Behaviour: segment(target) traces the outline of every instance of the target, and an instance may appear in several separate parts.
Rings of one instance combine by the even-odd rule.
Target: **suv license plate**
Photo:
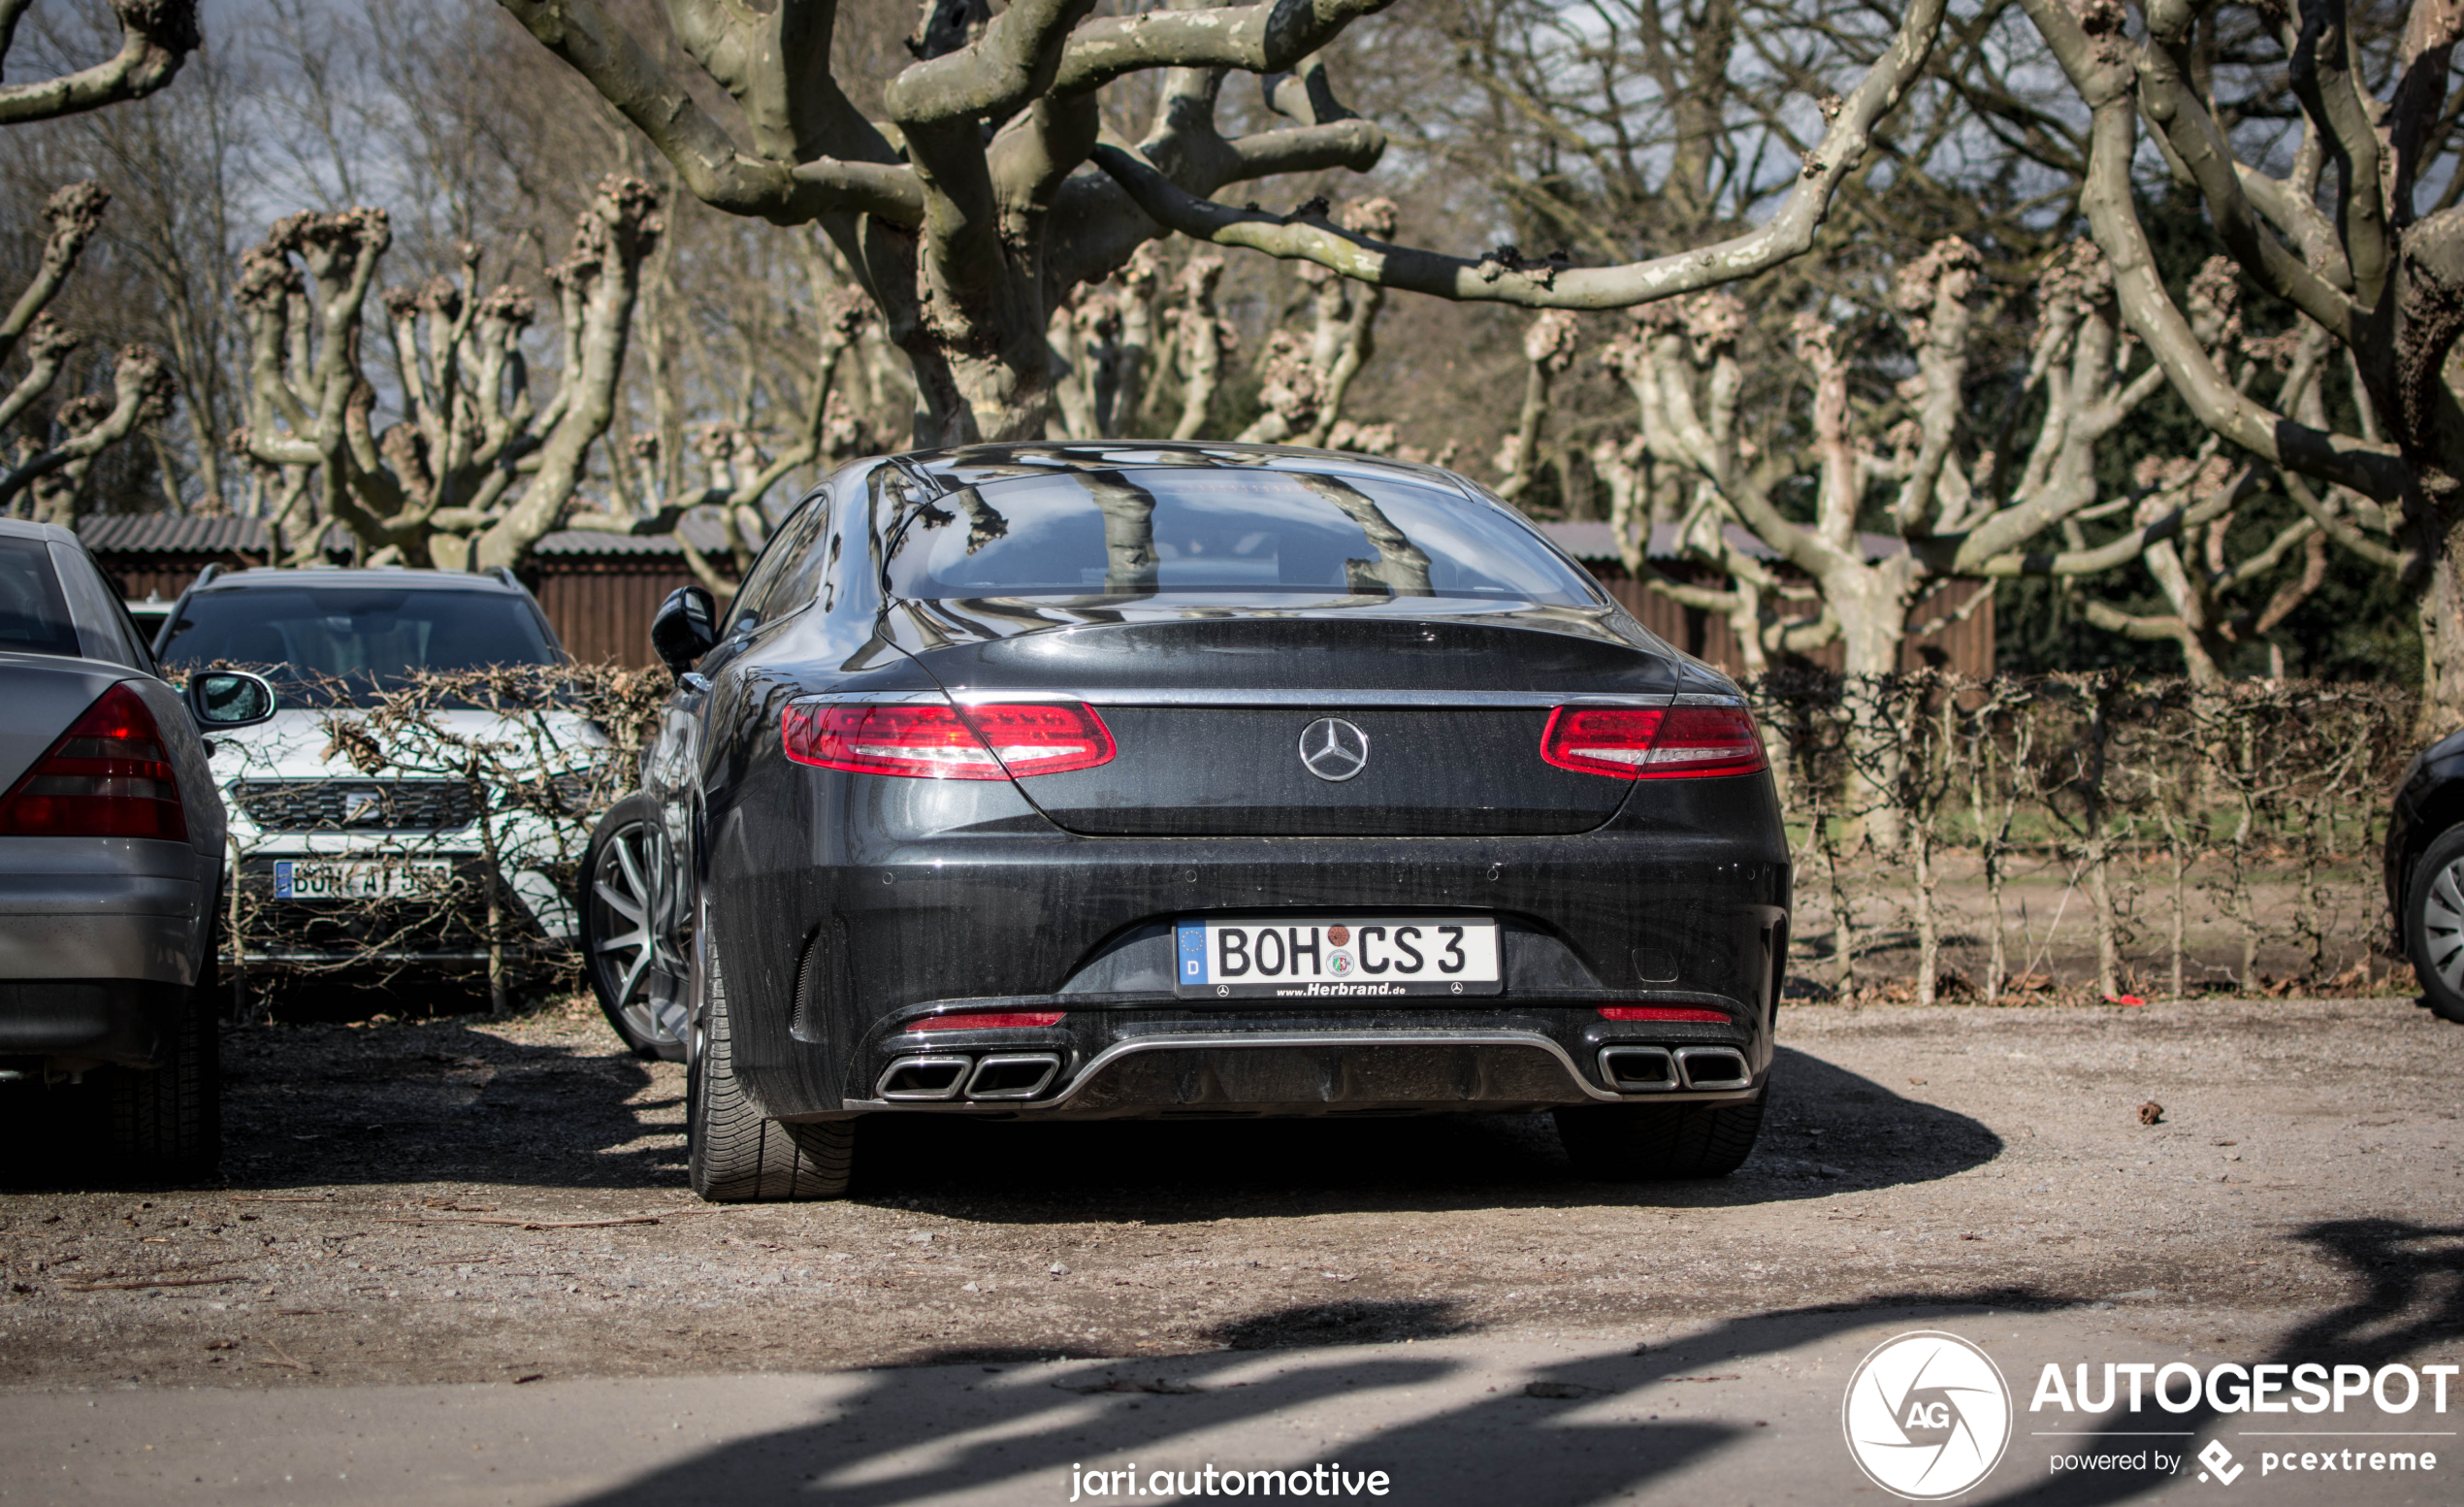
[[[1348,919],[1217,919],[1191,916],[1177,922],[1176,995],[1186,998],[1367,999],[1410,996],[1496,995],[1503,987],[1497,924],[1492,920],[1414,917]]]
[[[451,861],[438,860],[394,862],[276,860],[274,866],[275,893],[277,900],[313,901],[409,898],[440,892],[451,884]]]

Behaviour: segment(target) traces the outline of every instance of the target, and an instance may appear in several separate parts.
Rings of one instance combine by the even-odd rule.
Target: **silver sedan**
[[[212,1169],[219,1150],[215,1062],[214,923],[224,869],[225,817],[199,732],[184,699],[162,678],[118,600],[73,533],[54,526],[0,520],[0,1093],[51,1096],[64,1116],[85,1105],[107,1111],[109,1150],[122,1171],[145,1177],[191,1177]],[[222,675],[218,714],[252,713],[261,681]]]

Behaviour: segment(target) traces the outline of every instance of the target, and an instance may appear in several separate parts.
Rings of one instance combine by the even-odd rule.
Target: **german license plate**
[[[276,860],[274,866],[276,899],[308,901],[411,898],[440,892],[451,883],[452,864],[443,860],[384,862],[373,861]]]
[[[1176,994],[1184,998],[1367,999],[1409,996],[1494,995],[1502,990],[1498,927],[1492,920],[1417,917],[1346,919],[1222,919],[1191,917],[1177,922]]]

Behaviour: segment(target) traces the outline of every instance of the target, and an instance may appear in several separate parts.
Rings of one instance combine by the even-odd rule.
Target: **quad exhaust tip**
[[[1060,1060],[1056,1053],[989,1054],[981,1060],[967,1082],[965,1094],[970,1100],[1017,1100],[1033,1098],[1042,1093],[1060,1069]]]
[[[1752,1086],[1751,1072],[1741,1053],[1729,1047],[1686,1047],[1677,1049],[1674,1055],[1688,1089],[1706,1091],[1746,1089]]]
[[[963,1097],[971,1100],[1025,1100],[1042,1095],[1057,1075],[1061,1065],[1057,1052],[990,1054],[979,1059],[963,1055],[903,1057],[891,1064],[877,1084],[877,1097],[897,1101],[945,1101]]]
[[[1602,1079],[1619,1093],[1633,1095],[1673,1092],[1681,1088],[1696,1091],[1733,1091],[1752,1087],[1752,1074],[1740,1051],[1728,1047],[1683,1047],[1672,1050],[1657,1046],[1618,1045],[1602,1048],[1597,1056]]]
[[[1678,1068],[1670,1052],[1663,1047],[1619,1045],[1602,1048],[1598,1055],[1601,1076],[1612,1089],[1629,1094],[1670,1092],[1679,1086]]]
[[[944,1100],[956,1097],[966,1079],[973,1061],[965,1056],[919,1056],[902,1058],[892,1063],[883,1075],[877,1087],[878,1097],[891,1100]]]

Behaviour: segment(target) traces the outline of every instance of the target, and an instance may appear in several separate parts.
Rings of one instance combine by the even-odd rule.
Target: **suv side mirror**
[[[684,675],[717,641],[714,600],[700,585],[679,587],[667,597],[651,620],[649,635],[655,654],[675,675]]]
[[[192,718],[207,731],[224,731],[250,726],[271,720],[277,706],[273,686],[263,677],[250,672],[231,671],[199,671],[189,674],[185,696]]]

